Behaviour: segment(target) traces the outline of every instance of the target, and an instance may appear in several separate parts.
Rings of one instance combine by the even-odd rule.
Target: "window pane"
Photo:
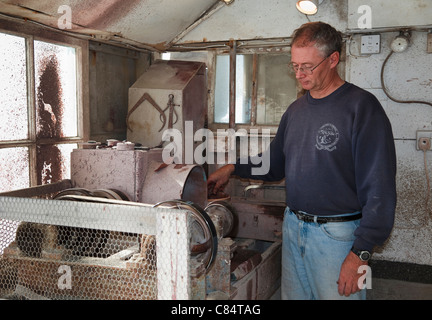
[[[290,55],[287,54],[283,55],[259,55],[258,62],[258,76],[257,83],[258,87],[257,112],[257,124],[278,125],[283,114],[291,103],[296,100],[297,95],[295,74],[289,71],[288,65],[290,61]]]
[[[59,181],[70,178],[70,155],[73,149],[78,147],[76,144],[61,144],[57,145],[41,145],[37,147],[37,184],[40,185],[58,182]]]
[[[215,91],[215,97],[214,120],[217,123],[229,123],[229,66],[229,56],[225,55],[218,55],[216,61],[216,68]]]
[[[249,123],[250,121],[251,100],[252,92],[252,67],[253,55],[237,55],[236,60],[236,106],[235,123]],[[230,70],[229,55],[217,55],[216,66],[215,95],[215,102],[214,121],[217,123],[229,123],[229,78]]]
[[[28,122],[27,103],[26,46],[24,38],[0,33],[0,140],[19,140],[28,138]]]
[[[15,190],[30,187],[29,172],[29,160],[28,149],[23,147],[18,148],[8,148],[0,149],[0,192]]]
[[[35,71],[36,111],[37,138],[53,138],[77,136],[77,102],[76,85],[77,81],[76,76],[76,52],[75,48],[57,45],[40,41],[34,41]]]
[[[236,114],[235,118],[237,123],[250,123],[251,104],[253,76],[253,55],[237,55],[236,66]]]

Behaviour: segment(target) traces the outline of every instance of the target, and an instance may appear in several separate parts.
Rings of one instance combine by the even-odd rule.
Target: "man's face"
[[[296,78],[304,89],[312,92],[324,89],[326,85],[326,79],[329,78],[331,66],[330,59],[326,59],[318,49],[314,45],[303,47],[299,47],[294,45],[291,49],[291,61],[294,66],[299,66],[301,70],[301,68],[313,68],[319,64],[319,66],[314,69],[310,75],[305,73],[300,70],[296,72]]]

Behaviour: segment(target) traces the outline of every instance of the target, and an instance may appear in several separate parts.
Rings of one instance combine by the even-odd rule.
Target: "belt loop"
[[[314,218],[314,223],[317,223],[318,219],[318,216],[315,215]]]

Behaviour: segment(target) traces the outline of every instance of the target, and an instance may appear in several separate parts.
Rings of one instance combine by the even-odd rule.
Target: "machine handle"
[[[285,188],[285,186],[267,185],[260,185],[256,184],[258,185],[250,185],[244,188],[244,197],[246,197],[249,190],[254,189],[265,189],[280,190],[284,190]]]

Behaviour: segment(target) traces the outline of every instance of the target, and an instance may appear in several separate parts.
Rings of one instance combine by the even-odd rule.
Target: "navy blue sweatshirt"
[[[270,152],[270,171],[264,175],[251,175],[252,164],[241,164],[238,159],[233,175],[247,178],[268,181],[278,181],[285,178],[286,188],[286,203],[292,210],[300,210],[314,215],[329,216],[361,211],[363,215],[359,226],[355,232],[354,247],[363,250],[372,250],[374,246],[383,244],[390,234],[393,226],[396,202],[396,159],[394,142],[391,125],[381,105],[374,95],[350,83],[347,82],[328,96],[321,99],[313,99],[309,92],[290,105],[282,118],[276,135],[266,152]]]

